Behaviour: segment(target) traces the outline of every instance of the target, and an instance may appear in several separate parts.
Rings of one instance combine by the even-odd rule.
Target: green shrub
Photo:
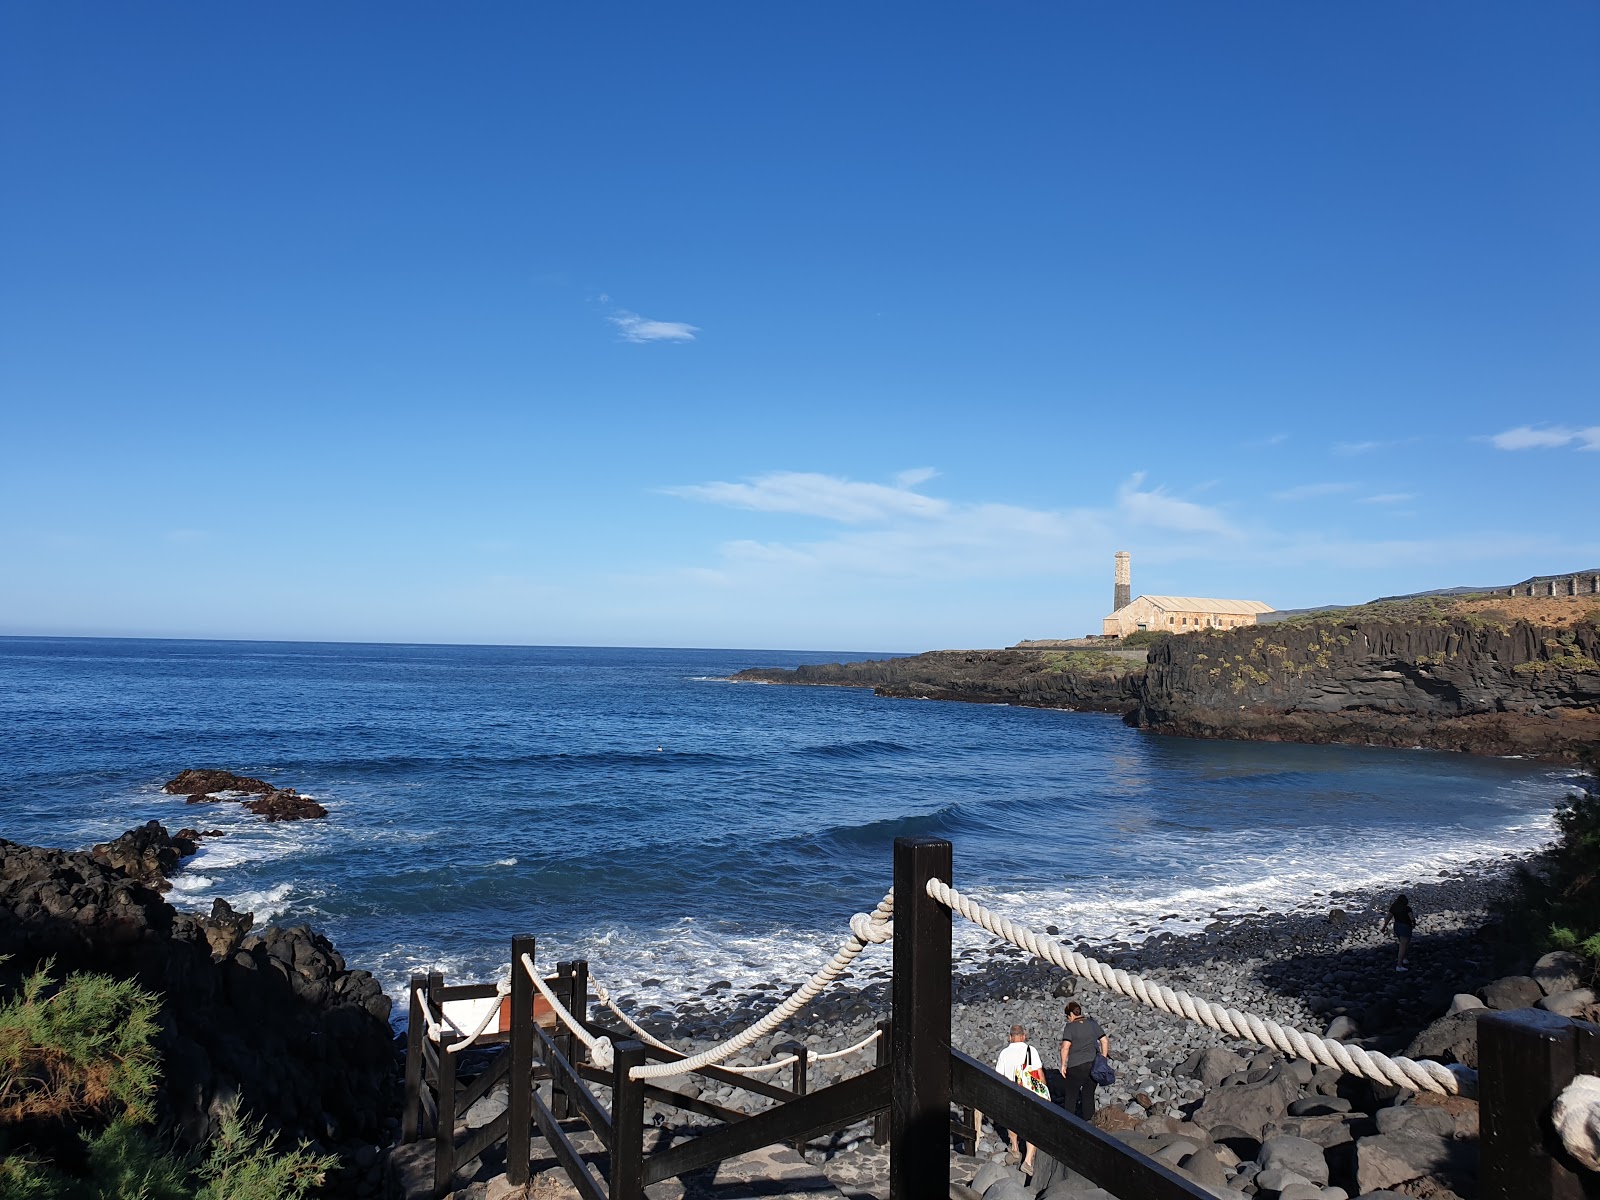
[[[1600,777],[1593,770],[1579,782],[1579,790],[1565,798],[1554,814],[1559,837],[1557,843],[1536,870],[1520,869],[1510,898],[1498,908],[1501,922],[1513,943],[1540,950],[1557,949],[1573,951],[1585,957],[1593,970],[1600,971]]]
[[[54,985],[47,967],[27,976],[17,994],[0,1004],[0,1200],[301,1200],[322,1183],[337,1159],[311,1153],[304,1143],[288,1153],[277,1152],[277,1138],[230,1107],[209,1145],[193,1155],[180,1154],[152,1134],[153,1100],[160,1078],[154,1045],[158,1000],[132,983],[97,974],[74,974]],[[17,1127],[42,1120],[76,1124],[86,1151],[81,1169],[70,1173],[51,1164],[26,1145],[11,1145]]]

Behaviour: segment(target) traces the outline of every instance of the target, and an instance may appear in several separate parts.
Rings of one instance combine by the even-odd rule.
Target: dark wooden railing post
[[[530,935],[518,935],[511,938],[510,1008],[508,1092],[508,1117],[506,1163],[507,1180],[514,1186],[526,1185],[530,1175],[530,1146],[532,1131],[533,1048],[534,1044],[533,1001],[534,988],[522,960],[524,955],[536,963],[536,939]]]
[[[457,1093],[456,1078],[456,1054],[450,1053],[449,1046],[460,1040],[460,1034],[441,1032],[438,1043],[438,1085],[437,1104],[438,1116],[435,1137],[434,1195],[441,1198],[451,1191],[456,1165],[455,1125]]]
[[[891,1051],[890,1047],[892,1022],[884,1019],[877,1024],[881,1035],[875,1044],[875,1067],[885,1067],[890,1061]],[[889,1113],[883,1110],[873,1120],[873,1143],[881,1146],[888,1144],[890,1136],[890,1126]]]
[[[804,1043],[797,1041],[789,1041],[773,1046],[773,1054],[793,1054],[796,1060],[791,1067],[791,1091],[797,1097],[807,1095],[808,1086],[809,1047]],[[803,1152],[807,1144],[806,1139],[799,1139],[789,1144],[798,1152]]]
[[[569,1063],[576,1063],[575,1051],[578,1043],[575,1037],[564,1024],[557,1024],[554,1040],[556,1048]],[[567,1093],[558,1079],[553,1079],[551,1109],[554,1116],[559,1120],[573,1116],[572,1106]],[[570,983],[573,964],[569,961],[560,961],[557,965],[557,983],[555,990],[564,1003],[570,1000]],[[582,1019],[574,1012],[574,1018]]]
[[[569,994],[565,1001],[569,1009],[580,1022],[588,1021],[589,970],[587,959],[573,960],[569,983]]]
[[[1480,1195],[1483,1200],[1580,1200],[1586,1193],[1584,1177],[1589,1174],[1576,1164],[1561,1147],[1550,1118],[1550,1105],[1576,1074],[1600,1074],[1600,1026],[1535,1009],[1488,1013],[1478,1019],[1480,1127]]]
[[[608,1196],[609,1200],[643,1200],[644,1082],[630,1078],[630,1070],[646,1061],[644,1044],[635,1039],[615,1044],[612,1092],[612,1136]]]
[[[421,1091],[424,1081],[424,1067],[423,1044],[426,1037],[426,1024],[423,1009],[423,990],[427,983],[423,976],[413,975],[409,981],[408,1006],[407,1053],[405,1072],[405,1093],[401,1137],[403,1143],[415,1142],[419,1136],[422,1106]]]
[[[927,895],[925,887],[930,878],[951,882],[953,855],[950,841],[927,837],[899,837],[894,841],[894,913],[891,1056],[893,1087],[890,1114],[890,1200],[926,1200],[949,1195],[951,1126],[951,911]]]

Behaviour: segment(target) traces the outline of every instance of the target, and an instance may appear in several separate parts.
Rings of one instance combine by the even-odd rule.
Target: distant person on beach
[[[1071,1001],[1064,1006],[1066,1021],[1061,1035],[1060,1066],[1065,1082],[1065,1110],[1085,1120],[1091,1120],[1096,1110],[1095,1096],[1097,1085],[1091,1074],[1097,1055],[1108,1055],[1109,1039],[1095,1018],[1083,1015],[1079,1002]]]
[[[1415,919],[1406,894],[1402,893],[1397,896],[1384,919],[1382,929],[1386,934],[1392,921],[1397,941],[1397,971],[1407,971],[1410,944],[1415,924]]]
[[[1001,1050],[994,1067],[1001,1076],[1033,1091],[1044,1099],[1050,1099],[1044,1080],[1042,1057],[1028,1042],[1027,1029],[1019,1024],[1010,1027],[1009,1044]],[[1035,1146],[1022,1141],[1019,1148],[1019,1135],[1013,1130],[1008,1130],[1011,1152],[1022,1158],[1022,1171],[1029,1176],[1034,1172]]]

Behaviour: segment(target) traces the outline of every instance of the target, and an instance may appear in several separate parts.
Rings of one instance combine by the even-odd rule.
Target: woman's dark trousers
[[[1092,1119],[1096,1110],[1096,1095],[1097,1085],[1090,1075],[1093,1065],[1093,1060],[1069,1067],[1065,1074],[1065,1094],[1063,1106],[1067,1112],[1074,1114],[1087,1121]]]

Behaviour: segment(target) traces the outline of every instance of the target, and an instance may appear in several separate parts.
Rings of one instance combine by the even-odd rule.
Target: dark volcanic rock
[[[327,817],[327,809],[315,801],[300,795],[292,787],[273,791],[259,799],[243,802],[243,807],[269,821],[289,821]]]
[[[1132,722],[1167,734],[1307,742],[1350,742],[1576,760],[1600,738],[1600,628],[1585,620],[1568,629],[1542,628],[1520,621],[1500,625],[1465,615],[1415,615],[1403,617],[1362,616],[1211,631],[1166,639],[1152,648]]]
[[[181,859],[195,854],[201,834],[191,829],[184,829],[171,836],[157,820],[151,820],[144,825],[126,832],[113,841],[95,845],[90,852],[93,858],[133,880],[164,890],[170,887],[166,879],[177,867]]]
[[[755,668],[734,674],[734,681],[839,686],[873,687],[878,695],[899,698],[920,698],[1124,713],[1136,704],[1136,682],[1143,665],[1142,655],[1028,650],[985,650],[981,651],[938,651],[904,658],[835,664],[804,665],[795,669]]]
[[[162,1108],[192,1144],[212,1133],[220,1102],[237,1093],[245,1113],[261,1115],[292,1138],[381,1140],[385,1118],[396,1110],[396,1053],[388,1024],[389,1002],[370,973],[349,970],[329,941],[304,926],[248,933],[252,919],[219,903],[207,919],[176,912],[155,888],[90,854],[35,848],[0,840],[0,960],[0,984],[14,984],[20,975],[52,960],[55,973],[87,970],[135,980],[161,998]],[[108,846],[140,844],[138,830]]]
[[[183,771],[164,785],[162,790],[170,794],[189,796],[192,800],[210,793],[225,791],[235,791],[260,795],[270,794],[274,790],[273,785],[259,779],[241,776],[225,770],[215,769],[189,769]]]

